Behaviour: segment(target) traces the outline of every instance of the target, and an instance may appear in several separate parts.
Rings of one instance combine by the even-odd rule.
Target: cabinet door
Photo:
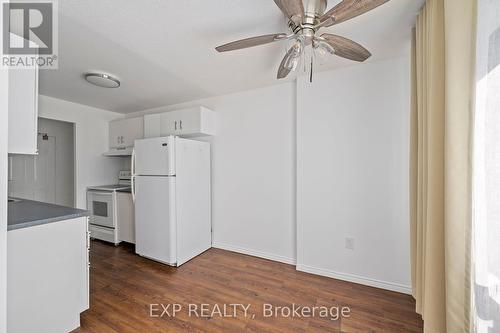
[[[23,154],[37,154],[37,136],[38,130],[37,126],[38,114],[38,68],[34,67],[33,68],[9,69],[9,131],[8,150],[9,153]]]
[[[109,148],[125,148],[134,146],[135,139],[142,139],[144,136],[144,121],[142,116],[137,118],[132,118],[122,119],[110,122],[109,127]]]
[[[189,109],[182,112],[178,112],[179,116],[178,117],[178,135],[189,135],[201,132],[201,113],[200,108],[195,108],[193,109]]]
[[[151,114],[153,115],[148,115],[144,116],[144,137],[147,138],[153,138],[162,136],[161,131],[161,114]]]
[[[122,127],[122,123],[119,121],[111,121],[109,125],[109,147],[112,148],[116,148],[123,147],[122,143],[121,142],[121,133],[123,133]]]
[[[143,117],[139,117],[135,118],[123,119],[123,125],[122,129],[123,129],[121,141],[123,146],[128,147],[133,147],[135,140],[144,138],[144,122]]]
[[[176,135],[179,133],[179,126],[178,124],[179,112],[173,111],[174,112],[169,112],[161,114],[161,136]]]
[[[186,109],[157,114],[148,115],[144,117],[144,122],[145,136],[149,138],[173,135],[177,135],[183,137],[194,137],[208,135],[215,135],[215,116],[214,112],[203,107],[195,107],[197,108]]]

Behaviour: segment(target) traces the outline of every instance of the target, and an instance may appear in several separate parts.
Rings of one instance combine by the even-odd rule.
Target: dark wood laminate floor
[[[177,269],[172,268],[135,256],[133,246],[116,247],[93,240],[91,247],[91,308],[82,314],[80,333],[137,332],[323,332],[422,332],[422,321],[414,311],[415,304],[410,296],[295,271],[293,266],[216,249],[210,250]],[[263,317],[262,305],[267,303],[277,306],[290,306],[294,303],[301,306],[350,307],[350,316],[335,320],[317,316],[310,318]],[[237,318],[219,317],[216,312],[213,317],[199,318],[188,315],[190,303],[198,305],[198,314],[202,316],[201,303],[208,303],[210,313],[216,304],[222,308],[224,304],[251,304],[247,318],[243,309],[237,309]],[[162,304],[166,307],[175,302],[183,307],[175,316],[150,317],[150,304]],[[162,309],[159,305],[159,310],[152,313],[159,315]],[[230,306],[226,314],[233,314]]]

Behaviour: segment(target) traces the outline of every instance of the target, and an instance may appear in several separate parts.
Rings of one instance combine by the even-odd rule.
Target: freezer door
[[[175,137],[162,137],[160,138],[156,138],[137,140],[135,142],[134,150],[135,176],[168,176],[175,175],[175,155],[174,157],[175,149]]]
[[[167,264],[174,266],[176,265],[176,246],[175,185],[175,177],[165,177],[137,176],[135,185],[136,191],[135,214],[136,253],[144,257]]]

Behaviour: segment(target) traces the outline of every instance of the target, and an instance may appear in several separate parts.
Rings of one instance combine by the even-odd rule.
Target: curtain
[[[414,33],[412,70],[413,76],[411,159],[411,222],[412,278],[413,295],[416,300],[416,310],[424,318],[424,332],[448,333],[470,332],[470,265],[471,224],[472,134],[472,109],[471,105],[475,23],[475,0],[428,0],[418,17]]]
[[[474,266],[475,270],[474,283],[474,308],[476,331],[482,333],[500,332],[500,111],[500,0],[478,0],[477,52],[476,69],[476,97],[474,155],[474,204],[473,208],[474,228]]]

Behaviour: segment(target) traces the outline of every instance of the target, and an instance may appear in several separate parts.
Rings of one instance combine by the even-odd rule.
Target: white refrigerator
[[[132,193],[135,205],[136,253],[144,257],[173,266],[179,266],[210,248],[212,240],[211,235],[211,156],[209,143],[170,136],[166,137],[136,140],[132,156]]]

